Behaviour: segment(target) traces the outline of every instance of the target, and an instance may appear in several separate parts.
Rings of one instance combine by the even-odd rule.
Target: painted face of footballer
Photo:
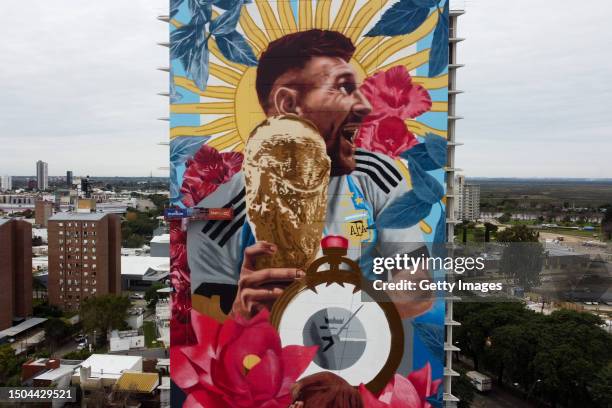
[[[312,122],[318,129],[325,141],[327,153],[331,160],[331,176],[350,174],[355,168],[355,137],[363,120],[371,111],[372,107],[367,99],[358,88],[355,70],[350,64],[338,57],[317,56],[312,58],[301,70],[293,70],[283,75],[284,83],[302,84],[297,94],[293,96],[295,101],[283,101],[276,106],[288,106],[293,113]]]

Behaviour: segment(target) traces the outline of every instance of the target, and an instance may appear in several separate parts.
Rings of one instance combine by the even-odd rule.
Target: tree
[[[500,271],[516,284],[528,290],[529,289],[540,284],[540,273],[542,269],[545,254],[542,244],[539,243],[537,233],[524,225],[516,225],[497,233],[497,240],[506,244],[500,260]]]
[[[53,317],[48,319],[45,323],[44,327],[45,331],[45,338],[49,345],[51,349],[55,348],[58,345],[67,337],[71,334],[71,330],[69,325],[65,321],[60,318]]]
[[[156,305],[159,299],[159,294],[157,290],[165,287],[165,285],[159,282],[156,282],[149,286],[145,292],[145,296],[144,297],[147,302],[147,306],[150,308],[155,308]]]
[[[491,232],[496,232],[498,229],[499,228],[495,225],[489,222],[487,222],[484,224],[485,230],[485,236],[484,238],[485,242],[490,242],[490,236]]]
[[[469,408],[474,397],[474,389],[470,381],[466,376],[464,372],[460,370],[460,377],[452,377],[452,393],[460,400],[458,404],[458,408]]]
[[[92,333],[95,329],[106,341],[106,335],[109,330],[120,329],[123,325],[124,321],[127,317],[127,312],[130,306],[130,300],[126,297],[113,295],[108,295],[89,297],[82,302],[79,314],[85,331]]]
[[[612,362],[610,362],[598,372],[593,381],[591,389],[591,394],[595,403],[600,407],[604,408],[612,406]]]
[[[33,311],[33,315],[39,317],[54,318],[62,317],[63,313],[58,307],[54,305],[49,305],[47,302],[34,306]]]
[[[612,205],[607,205],[605,208],[604,216],[603,216],[601,224],[602,235],[608,240],[612,240]]]
[[[497,218],[500,223],[507,223],[511,220],[512,216],[512,214],[507,212],[506,211],[503,215]]]
[[[15,351],[9,344],[0,345],[0,385],[3,386],[9,385],[12,381],[9,380],[13,377],[19,373],[20,369],[23,359],[15,355]]]

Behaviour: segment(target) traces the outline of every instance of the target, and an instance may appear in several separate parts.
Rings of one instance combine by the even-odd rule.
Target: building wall
[[[39,161],[36,163],[37,185],[38,190],[46,190],[48,187],[48,166],[47,162]]]
[[[15,317],[24,318],[32,315],[32,264],[31,225],[24,221],[13,220],[0,225],[0,279],[2,283],[0,287],[0,330],[10,327]]]
[[[18,220],[15,224],[15,295],[14,312],[15,316],[24,318],[32,315],[32,282],[33,278],[32,273],[32,228],[30,223]]]
[[[48,220],[53,214],[53,203],[42,200],[40,200],[35,202],[35,223],[45,227],[48,225]]]
[[[12,326],[13,311],[12,311],[14,288],[13,268],[14,246],[12,227],[13,222],[0,223],[0,278],[3,284],[0,287],[0,331]]]
[[[115,215],[107,215],[99,220],[78,219],[59,221],[61,220],[49,220],[49,283],[48,290],[50,303],[68,310],[78,310],[81,301],[89,296],[113,293],[120,294],[120,264],[118,264],[120,253],[120,239],[117,235],[119,229],[119,218]]]

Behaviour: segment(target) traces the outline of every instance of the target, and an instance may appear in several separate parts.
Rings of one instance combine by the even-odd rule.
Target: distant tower
[[[12,177],[7,175],[0,177],[0,191],[7,191],[12,190]]]
[[[84,177],[86,178],[81,179],[81,190],[85,198],[90,198],[91,194],[90,187],[90,181],[89,176]]]
[[[36,164],[37,186],[38,190],[46,190],[48,187],[48,164],[40,160]]]
[[[71,171],[67,171],[66,176],[66,184],[68,188],[71,188],[73,183],[73,172]]]

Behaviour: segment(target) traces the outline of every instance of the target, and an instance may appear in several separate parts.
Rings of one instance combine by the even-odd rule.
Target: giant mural
[[[433,243],[445,241],[445,183],[448,76],[448,0],[294,0],[290,1],[238,0],[172,0],[170,4],[170,89],[171,247],[172,315],[171,326],[172,404],[210,408],[235,407],[442,407],[444,300],[432,294],[400,294],[374,290],[371,281],[378,279],[372,259],[397,255],[426,256],[434,251]],[[408,275],[402,270],[389,270],[386,279],[441,279],[443,272],[422,268]]]

